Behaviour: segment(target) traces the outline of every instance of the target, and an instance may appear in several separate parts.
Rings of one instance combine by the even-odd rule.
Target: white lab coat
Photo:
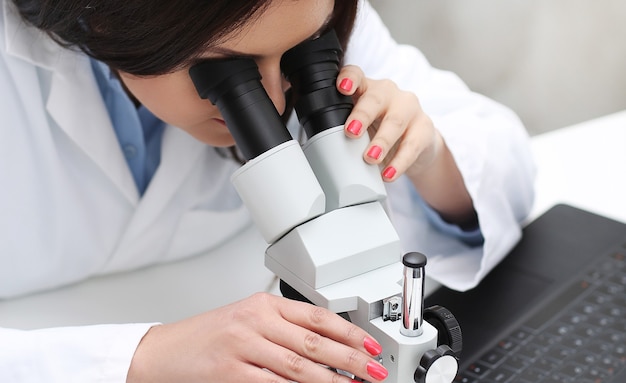
[[[167,126],[163,138],[161,163],[144,196],[140,198],[110,122],[86,56],[60,47],[42,33],[23,24],[9,1],[3,0],[0,22],[0,299],[73,283],[95,275],[132,269],[207,252],[250,225],[250,218],[228,180],[237,165],[175,127]],[[402,88],[413,90],[447,142],[458,164],[476,208],[485,242],[483,247],[472,248],[435,230],[425,219],[420,207],[412,201],[409,183],[402,180],[388,186],[393,215],[405,249],[422,251],[429,255],[428,273],[431,277],[460,291],[474,286],[520,238],[519,224],[532,207],[534,170],[526,133],[516,116],[507,109],[471,91],[453,74],[433,69],[416,48],[396,45],[368,3],[363,4],[345,62],[360,65],[369,77],[394,79]],[[0,328],[0,382],[123,382],[136,345],[151,324],[133,324],[38,330],[27,332]]]

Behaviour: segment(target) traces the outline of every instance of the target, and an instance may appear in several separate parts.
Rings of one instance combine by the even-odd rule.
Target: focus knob
[[[424,353],[414,374],[414,379],[416,383],[452,383],[457,375],[458,369],[458,360],[453,351],[447,346],[447,345],[443,345],[434,350],[429,350]]]
[[[424,310],[423,318],[437,329],[438,333],[438,346],[443,345],[447,345],[455,354],[458,358],[460,356],[462,349],[462,335],[460,325],[452,313],[447,309],[438,305],[434,305]]]

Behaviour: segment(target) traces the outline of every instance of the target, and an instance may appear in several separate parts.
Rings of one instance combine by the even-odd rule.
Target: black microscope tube
[[[203,61],[191,67],[189,73],[196,89],[201,98],[208,99],[218,107],[230,132],[233,136],[237,146],[247,161],[273,148],[292,139],[280,116],[261,83],[261,76],[254,60],[243,58],[232,59],[214,59]]]
[[[286,52],[281,59],[281,68],[286,77],[290,81],[296,100],[295,109],[300,123],[304,128],[309,138],[327,129],[344,124],[353,107],[352,97],[340,94],[336,88],[336,81],[343,52],[335,32],[331,30],[317,39],[304,42]]]

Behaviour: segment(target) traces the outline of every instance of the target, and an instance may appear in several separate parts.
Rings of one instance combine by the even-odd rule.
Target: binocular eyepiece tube
[[[343,95],[337,91],[336,82],[343,51],[334,30],[332,30],[314,40],[306,41],[286,52],[281,59],[281,69],[293,88],[296,99],[295,108],[299,120],[309,138],[327,129],[344,124],[354,105],[351,97]]]
[[[261,76],[254,60],[245,58],[207,59],[190,68],[189,74],[200,97],[209,100],[218,107],[242,154],[248,160],[292,138],[261,83]],[[295,109],[301,124],[309,138],[329,128],[343,125],[353,106],[351,97],[340,94],[336,88],[336,80],[343,51],[333,30],[316,39],[304,42],[285,53],[281,60],[281,69],[291,84],[296,101]]]
[[[256,64],[252,59],[233,58],[203,61],[189,69],[189,74],[201,98],[208,99],[218,107],[238,147],[245,159],[249,160],[279,145],[292,139],[281,118],[261,83],[261,77]]]

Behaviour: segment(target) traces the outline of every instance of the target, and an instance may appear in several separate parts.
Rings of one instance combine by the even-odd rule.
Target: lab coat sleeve
[[[125,383],[128,370],[135,351],[141,339],[153,324],[125,324],[123,325],[100,325],[77,327],[66,327],[32,330],[21,330],[0,328],[0,382],[13,383],[83,383],[87,382],[110,383]]]
[[[463,291],[474,287],[507,253],[521,237],[520,225],[529,213],[533,203],[535,167],[531,154],[528,135],[518,117],[508,108],[472,91],[453,73],[433,68],[419,50],[412,46],[397,44],[369,3],[362,0],[353,34],[346,51],[345,64],[357,64],[369,78],[393,80],[401,89],[412,91],[416,94],[424,111],[432,120],[442,135],[458,166],[475,207],[484,241],[482,246],[470,246],[460,239],[439,230],[430,223],[410,183],[404,177],[388,186],[392,210],[391,214],[406,251],[422,251],[428,256],[427,275],[450,288]]]

